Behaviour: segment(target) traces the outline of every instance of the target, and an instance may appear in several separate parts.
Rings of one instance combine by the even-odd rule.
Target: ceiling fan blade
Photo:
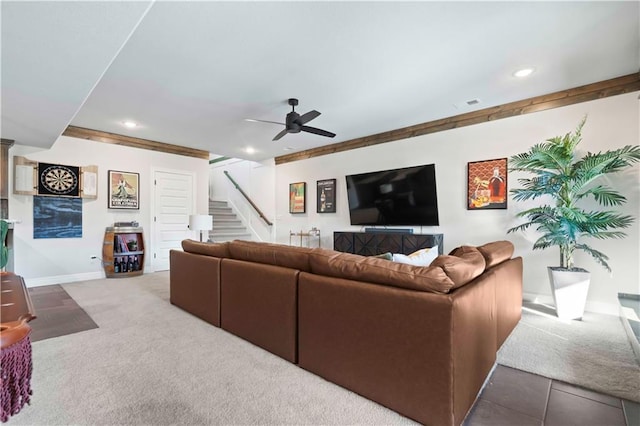
[[[280,139],[289,132],[288,131],[286,128],[283,130],[275,136],[275,137],[271,140],[276,141]]]
[[[300,130],[303,131],[328,137],[333,138],[337,134],[330,132],[320,129],[308,126],[301,126]]]
[[[296,121],[301,125],[303,125],[308,122],[314,119],[320,115],[322,114],[316,110],[312,110],[300,116]]]
[[[253,119],[248,118],[244,120],[250,122],[269,123],[274,124],[285,125],[285,123],[283,123],[272,121],[267,120]]]

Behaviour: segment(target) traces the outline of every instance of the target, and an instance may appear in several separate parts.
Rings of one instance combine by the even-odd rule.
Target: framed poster
[[[139,175],[138,173],[109,170],[108,173],[108,208],[115,209],[139,209]]]
[[[317,213],[336,213],[336,207],[335,203],[336,199],[336,179],[326,179],[317,181]]]
[[[467,187],[467,210],[503,209],[507,209],[507,158],[501,159],[487,160],[483,161],[469,162],[467,166],[467,174],[468,178]]]
[[[289,186],[289,213],[294,214],[301,213],[305,213],[306,199],[306,182],[299,182],[297,183],[291,183]]]

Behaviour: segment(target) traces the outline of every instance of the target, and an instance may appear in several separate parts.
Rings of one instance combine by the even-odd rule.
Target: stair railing
[[[225,169],[224,173],[231,182],[240,193],[249,203],[253,207],[260,217],[268,225],[272,227],[273,223],[267,219],[267,218],[263,213],[241,188],[235,180],[231,177],[229,173]]]

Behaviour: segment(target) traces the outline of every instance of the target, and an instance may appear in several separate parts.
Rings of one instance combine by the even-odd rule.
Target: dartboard
[[[48,165],[48,164],[40,169],[40,178],[39,193],[46,193],[58,195],[65,195],[78,196],[78,168],[61,165]],[[40,163],[41,166],[45,164]]]

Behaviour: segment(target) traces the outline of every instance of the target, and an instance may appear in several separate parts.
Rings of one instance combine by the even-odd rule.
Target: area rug
[[[554,316],[553,312],[540,305],[526,304],[523,309],[522,319],[498,353],[498,363],[507,366],[576,385],[610,395],[634,401],[640,402],[640,367],[637,362],[620,320],[617,316],[606,315],[586,312],[581,321],[563,321]]]
[[[50,285],[46,286],[30,288],[29,292],[37,317],[28,324],[32,327],[31,339],[32,343],[38,341],[93,329],[99,327],[93,320],[76,302],[64,289],[61,285]]]

